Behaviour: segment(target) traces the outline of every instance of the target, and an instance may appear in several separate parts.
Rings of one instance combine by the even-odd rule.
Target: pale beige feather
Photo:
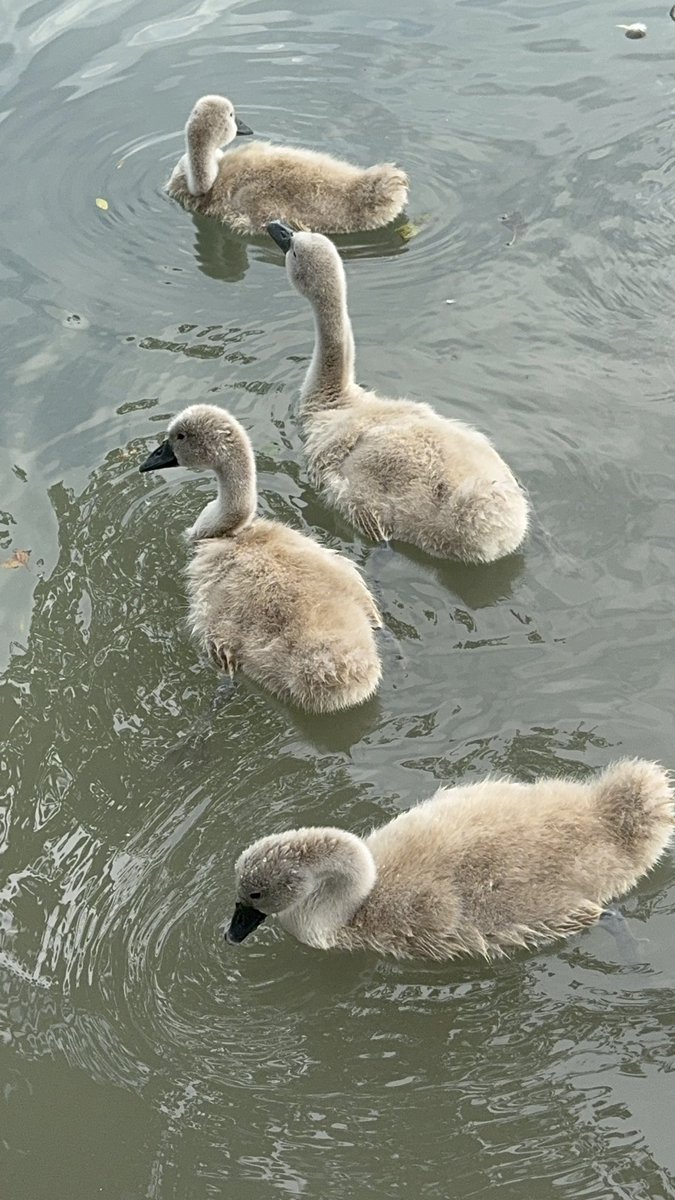
[[[299,228],[312,228],[335,234],[376,229],[388,223],[402,211],[407,201],[408,185],[406,173],[392,163],[381,163],[365,169],[323,153],[307,149],[278,146],[258,140],[222,151],[237,135],[233,104],[223,96],[203,96],[193,108],[186,126],[186,152],[175,167],[166,187],[169,194],[188,210],[217,219],[242,234],[264,233],[267,222],[279,217]]]
[[[310,477],[328,501],[368,538],[410,542],[433,556],[486,563],[514,552],[522,543],[528,530],[528,502],[514,475],[487,437],[462,421],[441,417],[429,404],[384,397],[357,384],[354,369],[354,341],[348,312],[345,270],[335,246],[320,234],[288,231],[290,246],[286,255],[287,272],[292,283],[313,307],[316,329],[314,355],[301,390],[300,414]]]
[[[218,496],[205,507],[188,534],[194,551],[187,569],[190,626],[195,637],[217,667],[232,674],[238,669],[282,699],[314,712],[330,712],[362,703],[378,689],[382,671],[373,631],[383,624],[374,600],[355,566],[339,554],[279,522],[255,518],[257,500],[254,457],[248,434],[230,413],[211,405],[192,405],[177,416],[169,427],[166,446],[176,461],[156,464],[213,469],[218,483]],[[154,469],[151,456],[143,469]]]
[[[395,818],[363,839],[338,828],[304,828],[262,838],[241,854],[236,866],[236,899],[241,912],[276,913],[285,928],[307,944],[326,949],[369,949],[399,957],[446,959],[465,954],[499,958],[518,947],[532,947],[570,936],[596,921],[609,901],[626,893],[661,858],[673,832],[673,794],[668,775],[657,763],[623,759],[586,783],[552,777],[529,784],[495,778],[476,784],[439,790],[432,798]]]

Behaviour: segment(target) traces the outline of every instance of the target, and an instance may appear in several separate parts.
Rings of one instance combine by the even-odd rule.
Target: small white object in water
[[[645,24],[641,23],[632,23],[634,24],[627,25],[623,24],[617,25],[617,28],[624,30],[625,37],[631,39],[639,39],[645,37],[647,34],[647,28]]]

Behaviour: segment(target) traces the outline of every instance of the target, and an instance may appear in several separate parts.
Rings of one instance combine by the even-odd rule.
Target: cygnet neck
[[[361,839],[342,830],[339,833],[339,847],[331,850],[323,863],[319,862],[315,868],[316,886],[308,897],[280,915],[281,922],[288,931],[307,944],[325,948],[334,945],[341,931],[351,920],[371,892],[376,882],[377,871],[371,852]],[[331,830],[329,836],[333,842],[337,831]]]
[[[311,410],[339,402],[343,394],[354,382],[354,362],[355,354],[353,334],[347,306],[346,285],[344,279],[337,278],[328,282],[326,287],[312,303],[315,323],[315,345],[312,359],[302,390],[303,408]]]
[[[251,524],[255,517],[257,505],[256,469],[252,449],[248,446],[242,448],[242,456],[234,461],[230,460],[226,465],[214,467],[218,490],[217,497],[205,507],[190,531],[190,535],[193,539],[234,536]]]
[[[205,119],[191,116],[188,120],[185,130],[186,144],[186,171],[188,187],[192,195],[203,195],[211,189],[217,177],[222,154],[219,146],[228,144],[234,136],[220,141],[213,129]]]

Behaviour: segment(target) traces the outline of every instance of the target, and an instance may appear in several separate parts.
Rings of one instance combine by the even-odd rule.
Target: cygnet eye
[[[178,432],[175,437],[179,440],[183,440],[186,436],[184,432]]]
[[[249,893],[249,898],[252,900],[256,900],[261,898],[261,892],[259,891],[256,891]]]

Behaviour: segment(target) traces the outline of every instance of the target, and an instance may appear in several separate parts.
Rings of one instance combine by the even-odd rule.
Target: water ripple
[[[201,1200],[228,1190],[243,1200],[274,1192],[332,1197],[419,1195],[504,1193],[542,1197],[671,1196],[674,1172],[667,1071],[672,1062],[673,861],[668,857],[625,903],[645,961],[632,970],[600,928],[563,947],[500,965],[398,963],[318,954],[267,925],[239,952],[223,944],[236,854],[255,836],[307,820],[365,830],[446,784],[497,772],[585,774],[624,752],[669,759],[674,692],[672,606],[673,285],[669,265],[673,205],[668,20],[653,18],[645,45],[628,45],[601,8],[573,0],[460,1],[378,13],[352,0],[275,10],[257,0],[148,0],[41,0],[7,12],[0,58],[6,210],[2,233],[4,343],[2,555],[31,548],[28,570],[0,572],[11,656],[0,684],[3,782],[0,798],[0,1038],[5,1048],[3,1137],[11,1155],[5,1181],[16,1200],[99,1194]],[[524,553],[478,571],[398,549],[384,567],[308,486],[296,418],[297,390],[312,347],[311,313],[287,284],[279,251],[265,238],[246,242],[185,213],[162,193],[196,95],[226,91],[262,138],[320,147],[362,163],[396,158],[412,176],[409,225],[343,239],[361,379],[393,394],[409,394],[487,430],[527,485],[536,516]],[[214,678],[186,637],[182,532],[213,488],[206,478],[142,479],[136,465],[184,402],[211,397],[230,406],[250,429],[258,456],[262,509],[348,553],[381,591],[386,619],[403,647],[374,703],[331,722],[293,714],[242,682],[218,709]]]

